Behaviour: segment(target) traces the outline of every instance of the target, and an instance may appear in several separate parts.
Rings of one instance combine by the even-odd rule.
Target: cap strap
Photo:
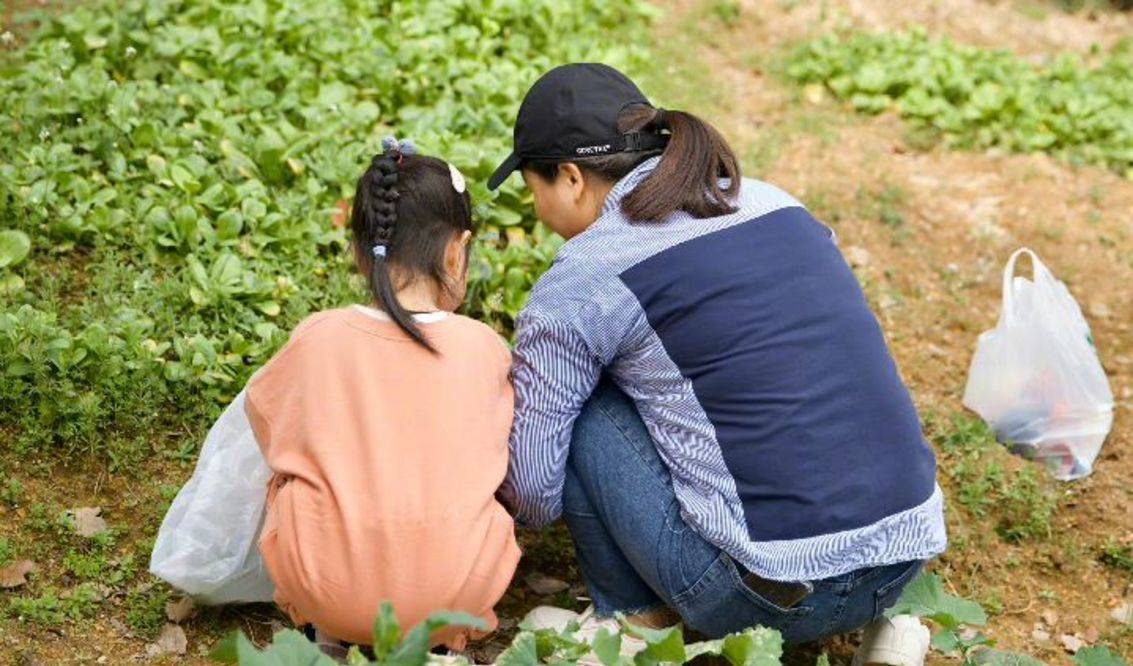
[[[621,138],[622,143],[620,152],[642,152],[666,148],[671,135],[652,132],[647,132],[635,131],[624,134]]]

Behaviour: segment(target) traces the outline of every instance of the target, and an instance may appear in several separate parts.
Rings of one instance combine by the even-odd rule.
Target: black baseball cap
[[[556,67],[539,78],[527,93],[518,112],[514,129],[512,153],[501,163],[488,181],[488,189],[495,189],[527,160],[537,159],[560,160],[617,153],[659,150],[667,144],[668,135],[657,132],[619,132],[617,126],[619,114],[628,106],[636,104],[652,105],[634,83],[622,73],[607,65],[595,63],[575,63]]]

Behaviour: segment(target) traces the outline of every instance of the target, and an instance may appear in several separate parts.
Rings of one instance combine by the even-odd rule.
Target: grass
[[[945,423],[929,418],[927,428],[942,455],[940,470],[951,481],[954,491],[950,496],[974,518],[989,521],[1000,539],[1010,543],[1048,540],[1052,534],[1052,521],[1058,506],[1059,493],[1054,481],[1048,478],[1042,470],[1008,453],[984,422],[964,414],[957,414]]]
[[[1101,548],[1098,556],[1098,560],[1107,566],[1133,574],[1133,546],[1127,545],[1122,545],[1111,536]]]

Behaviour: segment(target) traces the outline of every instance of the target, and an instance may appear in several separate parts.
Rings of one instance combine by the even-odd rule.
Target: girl
[[[352,226],[356,263],[369,282],[374,307],[356,306],[314,314],[297,327],[288,344],[253,378],[246,390],[245,408],[256,439],[273,474],[260,548],[276,589],[275,600],[298,623],[312,623],[325,636],[366,645],[381,602],[392,602],[401,625],[408,628],[438,610],[461,610],[480,616],[494,629],[493,607],[512,578],[519,556],[510,516],[493,497],[505,474],[513,405],[507,349],[489,327],[451,312],[463,301],[472,220],[470,199],[459,171],[439,158],[415,155],[407,144],[389,140],[359,181],[353,205]],[[463,635],[434,636],[434,642],[461,643]]]
[[[662,622],[669,610],[699,632],[714,637],[758,624],[779,629],[788,643],[810,641],[861,627],[879,619],[927,559],[945,550],[946,539],[933,453],[923,438],[916,411],[857,282],[835,245],[833,234],[790,196],[766,183],[742,179],[735,155],[716,130],[688,113],[655,109],[627,77],[604,65],[577,64],[554,69],[535,83],[520,108],[514,131],[514,150],[488,184],[495,189],[517,168],[533,196],[537,217],[567,240],[534,289],[518,323],[514,373],[516,404],[508,479],[503,494],[521,522],[538,527],[564,515],[599,618],[622,612],[645,624]],[[927,631],[909,619],[879,624],[861,658],[880,663],[917,663],[927,647]]]

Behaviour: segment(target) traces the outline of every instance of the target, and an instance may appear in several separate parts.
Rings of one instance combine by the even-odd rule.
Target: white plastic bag
[[[245,395],[242,390],[209,431],[193,475],[175,498],[160,528],[150,560],[150,572],[205,604],[271,601],[274,589],[258,549],[258,540],[263,521],[268,482],[272,474],[261,453],[244,410]]]
[[[1012,254],[1004,270],[1002,311],[996,327],[981,334],[971,366],[963,404],[980,415],[995,431],[997,438],[1024,456],[1044,462],[1057,480],[1072,480],[1088,475],[1113,422],[1113,396],[1092,341],[1090,330],[1078,306],[1064,284],[1055,278],[1032,251],[1024,247]],[[1014,276],[1016,260],[1025,252],[1033,262],[1033,281]]]

